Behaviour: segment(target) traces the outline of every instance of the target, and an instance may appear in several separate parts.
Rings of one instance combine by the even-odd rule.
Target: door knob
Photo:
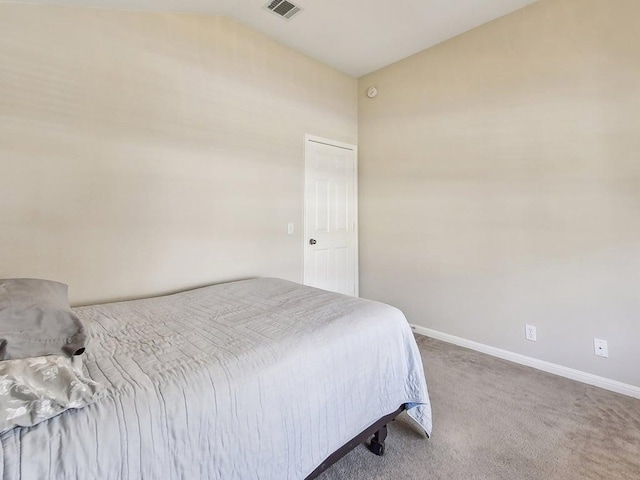
[[[311,245],[315,245],[317,242],[316,240],[312,238],[312,239],[309,240],[309,244]]]

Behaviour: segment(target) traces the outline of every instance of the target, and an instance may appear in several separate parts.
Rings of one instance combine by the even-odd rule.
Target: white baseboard
[[[411,325],[412,330],[417,333],[439,340],[483,353],[519,364],[527,366],[550,373],[632,397],[640,399],[640,387],[635,386],[577,370],[523,355],[476,342],[452,335],[416,325]]]

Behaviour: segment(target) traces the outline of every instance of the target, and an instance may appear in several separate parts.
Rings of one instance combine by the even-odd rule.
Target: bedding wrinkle
[[[40,480],[44,478],[94,478],[102,480],[173,479],[239,480],[268,478],[298,480],[307,476],[335,450],[384,415],[394,411],[405,402],[417,403],[409,413],[428,434],[431,427],[430,407],[421,360],[411,331],[401,311],[379,303],[332,293],[277,279],[254,279],[198,289],[162,297],[75,308],[74,312],[81,319],[92,344],[85,354],[84,367],[89,377],[106,386],[106,394],[92,406],[56,417],[29,429],[14,429],[1,437],[3,480]],[[55,438],[64,438],[64,447],[56,446]]]

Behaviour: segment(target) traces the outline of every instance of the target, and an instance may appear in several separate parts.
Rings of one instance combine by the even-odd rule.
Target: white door
[[[358,296],[357,213],[357,147],[306,135],[305,140],[305,240],[304,284],[335,292]]]

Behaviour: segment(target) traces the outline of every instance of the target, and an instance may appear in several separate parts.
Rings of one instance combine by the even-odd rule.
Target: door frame
[[[307,226],[307,196],[308,148],[310,142],[314,142],[345,149],[352,150],[354,155],[353,190],[353,212],[352,226],[354,250],[354,296],[359,298],[359,234],[358,211],[358,149],[357,145],[350,144],[309,134],[305,134],[304,139],[304,168],[303,191],[303,253],[302,278],[303,284],[305,279],[307,242],[308,241]]]

